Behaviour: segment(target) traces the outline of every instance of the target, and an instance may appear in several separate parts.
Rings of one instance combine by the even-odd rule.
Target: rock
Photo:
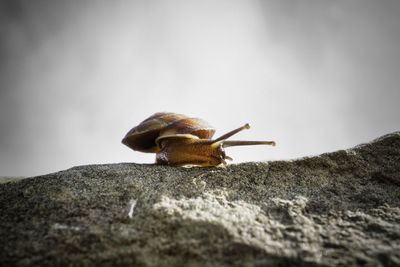
[[[3,183],[11,182],[20,180],[25,178],[26,177],[14,176],[15,177],[11,176],[0,176],[0,184]]]
[[[130,163],[82,166],[55,173],[8,183],[0,184],[0,241],[2,245],[0,252],[0,265],[5,266],[352,266],[400,266],[400,131],[354,148],[290,161],[258,162],[231,165],[225,168],[180,168]]]

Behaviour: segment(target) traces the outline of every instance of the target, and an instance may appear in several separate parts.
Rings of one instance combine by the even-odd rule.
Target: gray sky
[[[135,152],[119,143],[128,130],[155,112],[170,111],[203,118],[216,127],[218,135],[248,122],[252,125],[251,129],[238,135],[235,139],[277,141],[278,147],[240,147],[227,149],[227,153],[237,162],[256,160],[288,159],[346,148],[400,129],[399,85],[400,73],[400,1],[331,0],[295,1],[284,0],[268,1],[57,1],[48,0],[28,1],[10,0],[0,2],[0,175],[19,175],[28,176],[42,174],[89,163],[154,162],[154,155]]]

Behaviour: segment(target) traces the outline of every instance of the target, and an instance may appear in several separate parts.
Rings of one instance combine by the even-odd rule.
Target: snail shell
[[[121,142],[134,150],[149,153],[155,153],[160,152],[162,140],[169,138],[182,138],[205,139],[211,139],[215,132],[215,129],[210,124],[203,120],[198,118],[190,118],[185,115],[167,112],[159,112],[151,116],[129,131]]]

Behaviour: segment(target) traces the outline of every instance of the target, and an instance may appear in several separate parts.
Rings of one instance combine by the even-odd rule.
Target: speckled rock
[[[131,163],[81,166],[48,175],[0,184],[0,265],[5,266],[400,266],[400,133],[396,132],[354,148],[291,161],[260,162],[231,165],[225,168],[179,168]]]

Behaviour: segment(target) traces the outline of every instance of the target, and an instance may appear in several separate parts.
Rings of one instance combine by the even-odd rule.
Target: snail
[[[205,121],[199,118],[191,118],[181,114],[165,112],[159,112],[151,116],[129,131],[123,139],[122,143],[134,150],[149,153],[156,153],[156,164],[178,166],[193,165],[207,167],[221,165],[226,165],[226,160],[233,160],[225,154],[224,148],[234,146],[257,145],[270,145],[275,146],[275,141],[237,141],[227,140],[228,138],[245,129],[250,129],[249,124],[246,124],[223,135],[215,139],[211,139],[215,133],[215,129]]]

